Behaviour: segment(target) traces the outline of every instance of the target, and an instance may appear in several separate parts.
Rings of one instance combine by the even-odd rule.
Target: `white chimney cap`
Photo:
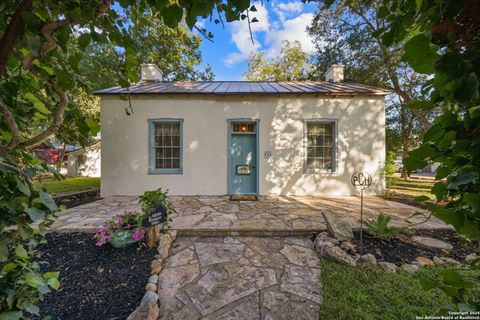
[[[344,70],[345,66],[341,64],[332,64],[325,74],[326,81],[333,82],[343,82],[344,80]]]
[[[157,82],[162,81],[163,77],[163,74],[156,64],[142,64],[141,67],[141,79],[142,81],[151,82]]]

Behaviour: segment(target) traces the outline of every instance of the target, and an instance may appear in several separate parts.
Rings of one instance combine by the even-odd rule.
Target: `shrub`
[[[391,217],[386,215],[383,213],[379,213],[376,220],[368,220],[364,221],[364,227],[365,225],[364,231],[370,235],[375,237],[382,238],[388,238],[403,232],[404,228],[393,227],[389,226],[390,221]]]

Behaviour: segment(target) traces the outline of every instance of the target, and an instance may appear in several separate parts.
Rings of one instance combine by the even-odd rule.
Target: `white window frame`
[[[304,122],[303,143],[304,159],[304,173],[310,174],[321,173],[336,173],[338,169],[338,163],[337,165],[338,155],[338,125],[339,119],[323,118],[314,119],[305,119]],[[333,124],[333,129],[334,131],[332,137],[333,141],[332,142],[332,169],[318,169],[308,168],[307,163],[307,155],[308,157],[307,150],[308,146],[307,133],[307,125],[310,123],[328,123]]]

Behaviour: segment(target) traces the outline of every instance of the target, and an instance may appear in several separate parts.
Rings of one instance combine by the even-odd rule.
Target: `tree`
[[[429,112],[417,110],[404,110],[404,105],[422,94],[421,87],[427,81],[427,77],[415,71],[407,64],[401,60],[403,50],[400,44],[386,46],[373,35],[383,30],[386,21],[376,13],[381,5],[381,1],[363,1],[341,0],[330,4],[331,1],[323,1],[319,3],[317,14],[313,21],[311,26],[307,29],[314,42],[316,50],[313,71],[310,77],[314,78],[324,74],[329,66],[342,61],[345,65],[345,73],[346,81],[357,82],[387,88],[393,91],[393,96],[388,100],[387,115],[390,121],[386,124],[391,126],[386,134],[397,132],[402,142],[399,150],[390,150],[391,151],[401,151],[404,159],[412,148],[410,139],[412,130],[420,131],[427,129],[431,126]],[[386,138],[391,141],[392,136]],[[393,111],[390,115],[388,111]]]
[[[424,86],[425,98],[411,101],[408,105],[413,110],[427,111],[437,107],[440,111],[432,125],[424,135],[420,146],[409,153],[405,163],[406,167],[410,171],[435,162],[440,164],[436,174],[437,181],[431,189],[437,203],[427,203],[428,208],[432,214],[449,224],[466,240],[480,240],[480,94],[479,90],[480,68],[480,5],[476,0],[454,1],[405,1],[383,0],[377,14],[385,20],[385,26],[374,35],[386,46],[398,45],[403,48],[402,60],[417,72],[428,75],[429,80]],[[454,269],[443,271],[439,282],[424,279],[422,283],[425,289],[439,288],[452,298],[451,309],[480,310],[480,302],[478,298],[465,295],[467,289],[475,286],[480,279],[469,279]],[[470,266],[478,270],[480,266],[480,258]],[[428,200],[428,196],[421,196],[418,201]]]
[[[79,66],[85,48],[91,43],[112,45],[123,53],[123,58],[115,78],[118,84],[128,88],[129,83],[138,81],[138,63],[135,52],[135,44],[129,32],[129,25],[119,12],[133,10],[152,12],[152,19],[163,22],[167,27],[174,28],[184,21],[189,29],[194,28],[198,17],[207,18],[215,14],[215,21],[249,20],[245,12],[257,10],[247,1],[220,0],[210,1],[196,0],[175,2],[122,0],[118,2],[118,10],[113,9],[113,0],[52,1],[8,0],[0,3],[0,227],[0,319],[20,319],[38,313],[37,301],[52,288],[59,289],[58,272],[40,273],[35,250],[39,240],[37,236],[42,236],[58,209],[52,198],[43,190],[36,190],[31,179],[37,172],[50,170],[44,163],[30,154],[29,149],[55,134],[63,132],[78,139],[86,139],[98,130],[98,124],[80,107],[81,103],[74,95],[77,90],[88,89]],[[210,36],[204,29],[197,28],[203,35]],[[35,228],[32,222],[40,223]]]
[[[292,43],[287,40],[285,40],[279,56],[271,59],[267,59],[264,52],[253,53],[248,60],[247,72],[243,75],[244,79],[254,81],[298,81],[307,79],[310,68],[310,58],[307,53],[303,52],[299,41],[295,41]]]
[[[181,24],[175,28],[171,28],[154,18],[151,12],[144,12],[140,14],[129,14],[124,19],[132,23],[129,19],[136,19],[136,24],[131,26],[127,31],[132,40],[133,51],[138,65],[145,63],[155,63],[163,73],[166,80],[174,81],[197,80],[213,80],[214,76],[208,63],[203,71],[198,69],[201,62],[201,55],[200,48],[201,40],[199,36],[191,32],[185,24]],[[86,83],[91,90],[99,90],[117,85],[116,80],[120,75],[121,67],[124,62],[124,52],[112,44],[106,44],[90,43],[85,49],[82,59],[79,64],[79,68],[85,79]]]

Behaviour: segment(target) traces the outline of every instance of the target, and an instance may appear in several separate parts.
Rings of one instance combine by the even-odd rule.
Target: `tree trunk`
[[[148,248],[154,248],[158,246],[159,240],[160,228],[162,227],[159,225],[158,225],[151,227],[147,228],[146,239],[146,243]]]
[[[405,107],[401,106],[401,121],[402,143],[402,163],[403,165],[401,174],[401,178],[407,179],[407,171],[406,171],[404,163],[409,151],[410,140],[409,137],[409,130],[407,130],[407,117]]]

